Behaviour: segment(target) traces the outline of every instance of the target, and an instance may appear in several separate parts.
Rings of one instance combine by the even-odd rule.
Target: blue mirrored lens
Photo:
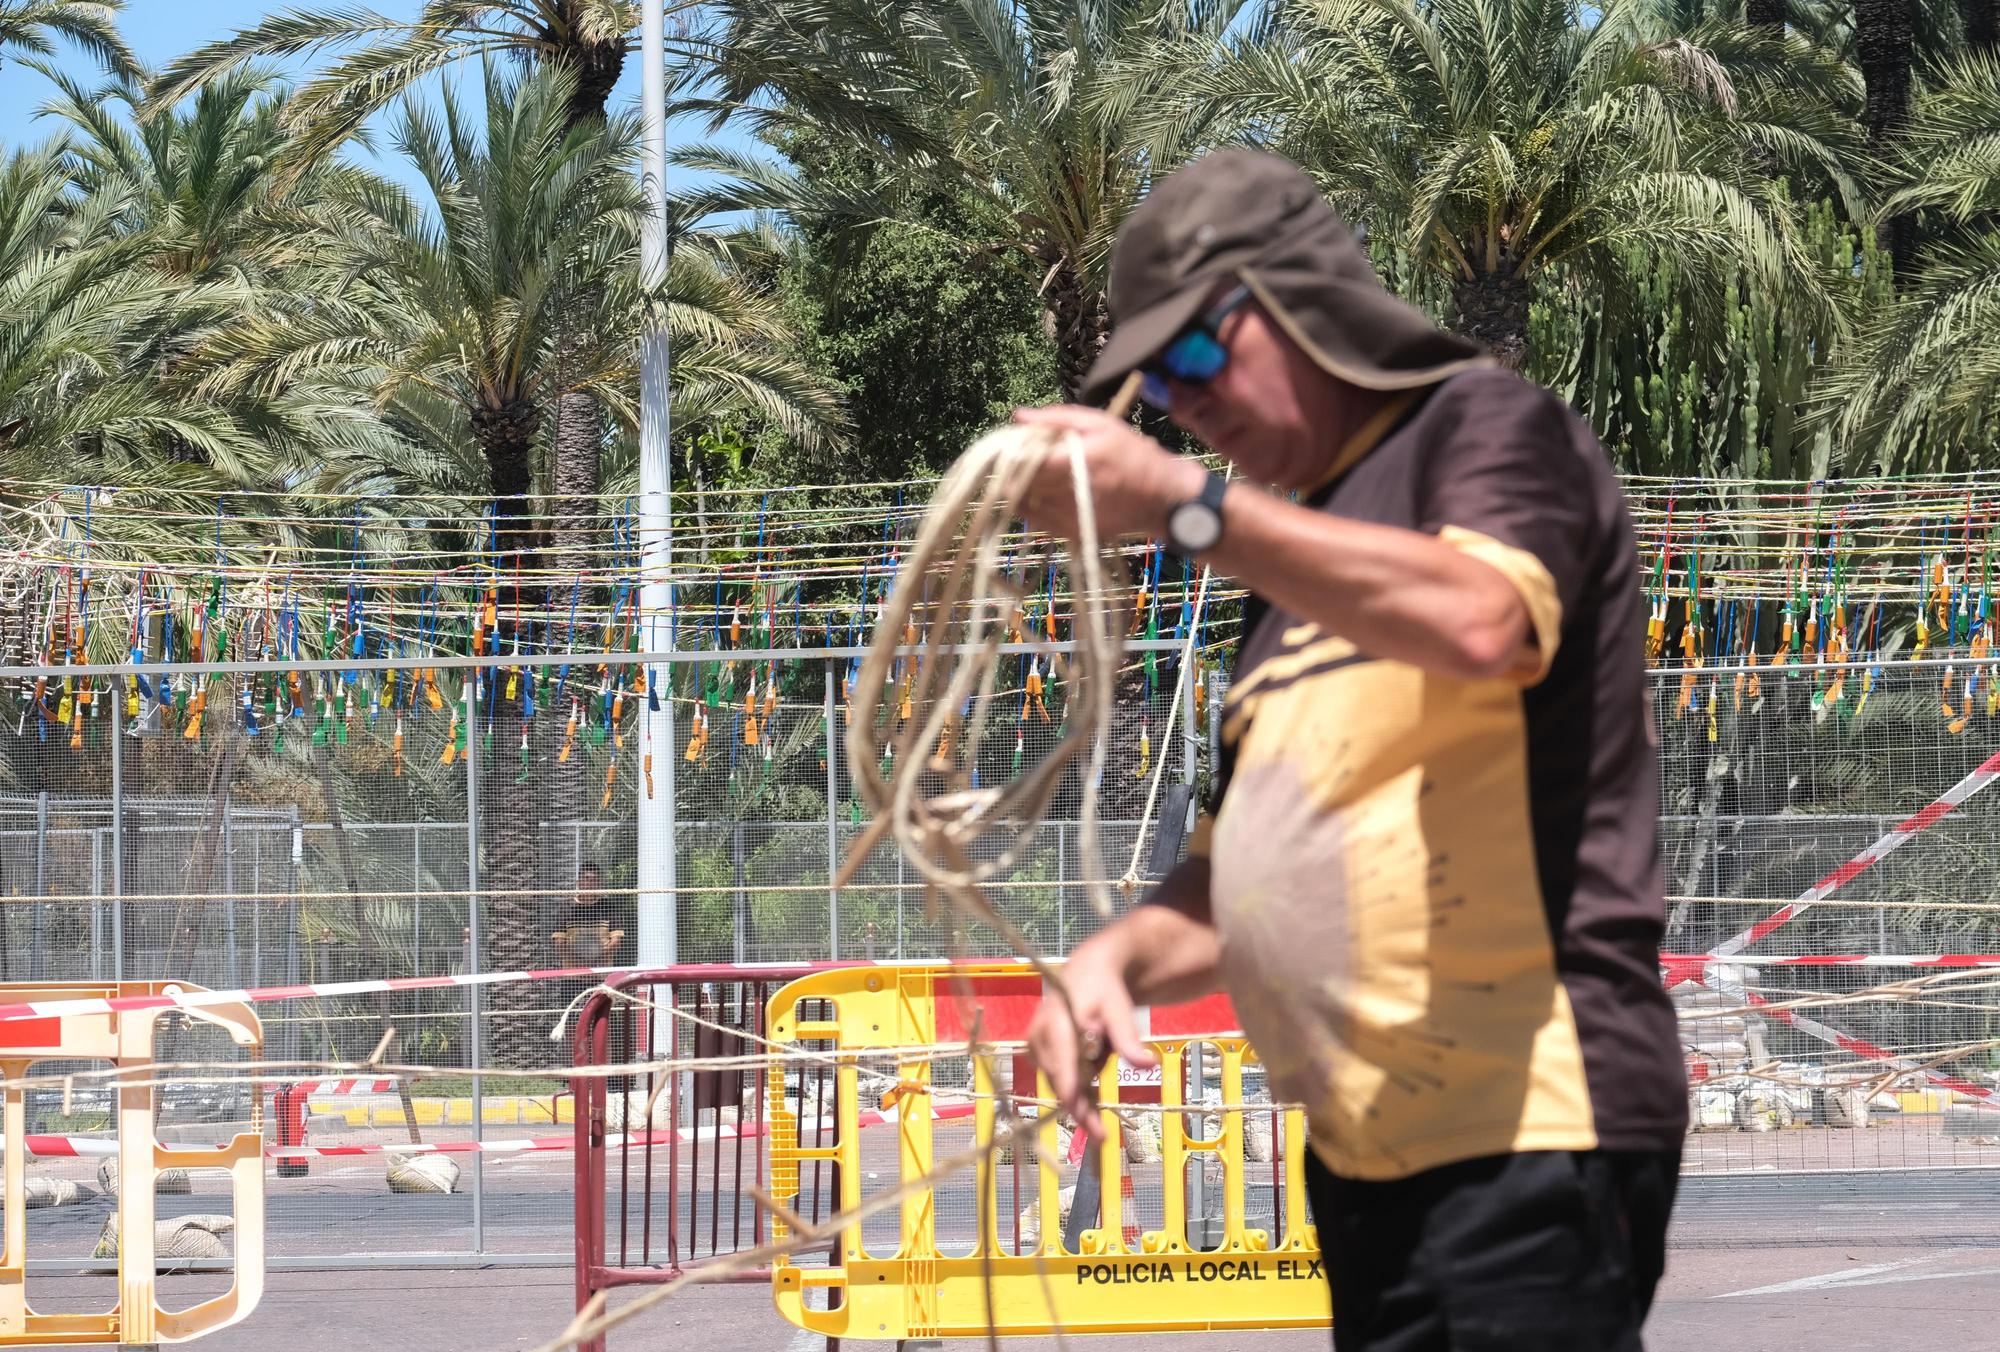
[[[1171,398],[1168,386],[1158,373],[1148,370],[1143,373],[1140,394],[1141,400],[1151,407],[1163,413],[1169,410]]]
[[[1178,337],[1162,351],[1159,364],[1174,379],[1191,383],[1204,383],[1214,378],[1227,364],[1228,351],[1215,336],[1204,329],[1190,329]]]

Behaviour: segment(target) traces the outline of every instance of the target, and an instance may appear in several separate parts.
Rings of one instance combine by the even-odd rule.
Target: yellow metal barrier
[[[119,1302],[109,1313],[37,1313],[27,1300],[26,1115],[23,1081],[36,1061],[87,1059],[140,1068],[154,1061],[155,1010],[0,1021],[0,1073],[4,1073],[4,1242],[0,1244],[0,1346],[149,1345],[185,1341],[243,1320],[258,1304],[264,1279],[264,1210],[261,1097],[252,1093],[252,1133],[237,1135],[224,1147],[174,1149],[159,1145],[154,1136],[153,1086],[149,1083],[120,1084],[117,1101],[118,1152]],[[224,1169],[231,1173],[235,1246],[234,1282],[223,1294],[179,1312],[161,1310],[156,1299],[155,1180],[159,1169]],[[186,982],[0,984],[0,1003],[150,995],[204,989]],[[180,1015],[218,1025],[255,1057],[261,1047],[261,1023],[247,1004],[184,1010]]]
[[[1125,1332],[1328,1326],[1332,1315],[1314,1230],[1307,1222],[1304,1173],[1306,1137],[1301,1114],[1283,1113],[1273,1186],[1282,1196],[1282,1234],[1247,1225],[1244,1111],[1228,1111],[1213,1140],[1190,1135],[1198,1119],[1170,1110],[1183,1106],[1186,1060],[1193,1043],[1220,1055],[1222,1101],[1243,1104],[1245,1067],[1256,1062],[1243,1037],[1178,1031],[1150,1041],[1160,1056],[1161,1225],[1127,1243],[1122,1190],[1124,1136],[1114,1116],[1097,1162],[1102,1194],[1096,1223],[1072,1250],[1062,1241],[1062,1173],[1053,1114],[1038,1113],[1029,1190],[1015,1185],[1034,1222],[1032,1242],[1003,1243],[1000,1219],[1020,1214],[1004,1204],[996,1153],[983,1150],[974,1175],[974,1226],[959,1226],[953,1253],[940,1246],[938,1192],[922,1190],[900,1201],[896,1238],[870,1249],[861,1223],[843,1229],[830,1267],[797,1266],[788,1256],[773,1271],[778,1312],[799,1328],[834,1337],[910,1339],[1073,1332]],[[770,999],[767,1023],[771,1039],[824,1051],[930,1046],[962,1039],[973,1024],[992,1042],[1019,1041],[1040,992],[1037,978],[1025,966],[997,964],[834,968],[791,983]],[[886,1188],[888,1125],[864,1129],[860,1065],[844,1057],[838,1067],[837,1133],[830,1145],[808,1144],[782,1072],[767,1077],[772,1193],[788,1207],[807,1165],[837,1167],[842,1211]],[[932,1058],[915,1053],[897,1060],[883,1108],[893,1102],[894,1178],[916,1180],[957,1151],[935,1149],[939,1117],[964,1112],[967,1095],[934,1086]],[[1184,1170],[1204,1156],[1219,1160],[1223,1181],[1223,1232],[1219,1246],[1203,1249],[1189,1243]],[[994,1085],[975,1062],[970,1090],[974,1143],[991,1146],[996,1120]],[[1118,1102],[1116,1062],[1102,1076],[1105,1103]],[[807,1291],[824,1290],[828,1308],[812,1308]],[[774,1238],[789,1233],[783,1218],[773,1217]],[[1037,1075],[1036,1097],[1050,1097],[1046,1079]],[[880,1061],[869,1062],[870,1075],[891,1073]]]

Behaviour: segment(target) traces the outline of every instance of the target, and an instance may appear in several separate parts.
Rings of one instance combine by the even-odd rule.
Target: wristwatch
[[[1188,559],[1212,549],[1219,543],[1223,530],[1221,507],[1227,483],[1222,476],[1210,472],[1200,493],[1196,498],[1179,503],[1167,515],[1166,547],[1177,556]]]

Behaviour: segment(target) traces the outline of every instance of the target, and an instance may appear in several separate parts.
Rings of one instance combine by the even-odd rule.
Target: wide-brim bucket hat
[[[1164,178],[1130,215],[1114,247],[1108,300],[1114,328],[1085,380],[1084,399],[1102,404],[1128,373],[1146,365],[1197,315],[1225,279],[1243,282],[1274,321],[1326,372],[1355,386],[1388,391],[1419,388],[1490,360],[1476,344],[1438,329],[1420,311],[1385,290],[1360,247],[1332,207],[1302,170],[1281,157],[1244,148],[1210,153]]]

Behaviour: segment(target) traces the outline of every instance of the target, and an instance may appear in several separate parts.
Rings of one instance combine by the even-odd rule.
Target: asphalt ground
[[[1677,1250],[1673,1255],[1645,1341],[1651,1352],[1753,1352],[1824,1343],[1855,1350],[1994,1346],[1994,1310],[2000,1307],[2000,1248],[1809,1247]],[[569,1274],[562,1269],[274,1271],[259,1309],[243,1325],[201,1340],[203,1352],[269,1352],[274,1348],[396,1349],[400,1352],[479,1352],[536,1347],[564,1327],[574,1297]],[[643,1314],[611,1337],[613,1352],[722,1352],[804,1352],[824,1345],[781,1322],[761,1285],[690,1288]],[[1328,1347],[1324,1332],[1289,1332],[1107,1336],[1076,1345],[1092,1352],[1248,1352],[1304,1352]],[[31,1281],[31,1297],[46,1303],[108,1293],[106,1283],[54,1277]],[[164,1277],[161,1300],[170,1305],[188,1305],[222,1289],[216,1276]],[[1053,1352],[1055,1339],[1007,1340],[1012,1352]],[[969,1351],[982,1343],[958,1340],[945,1346]]]

